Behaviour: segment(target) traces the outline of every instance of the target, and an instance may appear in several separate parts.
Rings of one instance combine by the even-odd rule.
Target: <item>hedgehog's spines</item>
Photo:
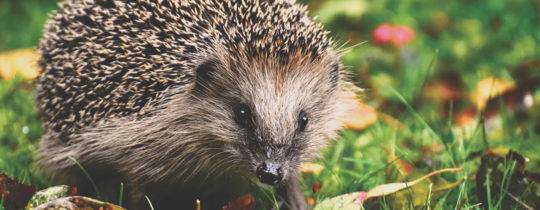
[[[177,2],[144,0],[127,2],[111,0],[82,1],[69,0],[59,4],[61,8],[49,23],[39,47],[42,57],[40,64],[43,70],[38,87],[38,96],[39,106],[46,120],[45,125],[55,131],[70,134],[81,128],[109,118],[129,116],[135,114],[152,99],[157,97],[169,86],[189,86],[193,81],[193,75],[191,71],[197,58],[219,45],[237,60],[276,57],[285,61],[293,54],[300,53],[314,59],[333,44],[319,24],[310,20],[304,6],[298,6],[287,0],[266,1],[250,0],[229,0],[225,1],[195,0]]]

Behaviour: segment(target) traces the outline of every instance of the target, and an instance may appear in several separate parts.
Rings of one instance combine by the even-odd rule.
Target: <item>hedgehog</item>
[[[258,187],[275,189],[285,209],[306,209],[307,205],[300,186],[299,165],[318,157],[321,149],[337,136],[344,108],[343,97],[351,93],[340,59],[340,51],[325,29],[309,15],[306,7],[288,0],[64,0],[47,23],[38,50],[41,55],[39,63],[42,70],[36,86],[37,104],[43,120],[44,133],[39,146],[39,165],[55,179],[78,186],[81,194],[95,195],[113,201],[119,197],[120,182],[124,184],[126,205],[131,209],[149,209],[148,199],[156,209],[191,209],[196,199],[200,199],[204,209],[219,209],[230,200]]]

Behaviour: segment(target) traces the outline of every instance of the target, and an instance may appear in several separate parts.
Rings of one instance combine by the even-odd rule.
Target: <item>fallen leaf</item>
[[[308,198],[307,201],[307,202],[309,206],[313,206],[317,203],[316,202],[313,196],[312,196]]]
[[[325,167],[320,164],[311,162],[305,162],[300,165],[300,171],[305,174],[316,174],[316,175],[320,173],[324,168]]]
[[[26,207],[26,209],[32,209],[38,207],[38,206],[56,199],[69,196],[73,196],[76,195],[76,188],[64,185],[60,185],[62,186],[56,186],[47,188],[39,191],[31,198]]]
[[[6,52],[0,54],[0,77],[7,80],[11,79],[18,74],[26,79],[32,79],[36,78],[39,74],[39,68],[37,62],[39,58],[39,54],[33,49],[20,49]]]
[[[516,207],[520,209],[527,209],[531,210],[540,208],[540,196],[537,194],[538,190],[538,183],[535,183],[534,173],[526,172],[526,165],[529,160],[517,152],[504,148],[487,149],[481,159],[481,164],[476,174],[476,187],[479,198],[482,203],[488,203],[489,199],[502,201],[500,205],[502,209],[512,209]],[[485,209],[489,206],[483,206]]]
[[[379,197],[391,194],[412,186],[428,178],[441,173],[450,172],[459,172],[463,170],[460,168],[445,168],[447,169],[443,169],[432,172],[417,179],[413,181],[408,182],[394,183],[385,184],[377,186],[373,188],[367,192],[367,196],[368,200],[370,198]]]
[[[507,155],[510,151],[510,149],[505,147],[497,147],[493,148],[489,148],[484,151],[484,155],[495,156],[503,157]]]
[[[254,210],[255,208],[255,197],[250,193],[248,193],[244,195],[229,203],[225,206],[224,205],[223,210]]]
[[[430,178],[423,181],[415,185],[410,187],[410,189],[400,191],[396,193],[391,196],[391,201],[393,202],[393,206],[399,209],[405,209],[413,205],[415,207],[421,207],[428,203],[426,199],[435,200],[441,195],[441,193],[452,189],[460,185],[466,179],[461,179],[457,181],[453,182],[449,182],[442,178]],[[432,206],[427,206],[425,207],[429,208]],[[412,199],[412,205],[411,203],[411,197]]]
[[[368,198],[367,194],[368,193],[363,191],[359,193],[357,199],[356,197],[355,202],[362,205]]]
[[[532,93],[527,90],[527,86],[522,86],[519,82],[517,87],[511,87],[507,89],[500,93],[494,94],[490,98],[486,98],[480,102],[475,102],[475,104],[468,107],[462,111],[457,114],[454,120],[456,124],[461,127],[467,126],[469,124],[474,121],[475,118],[478,114],[478,108],[481,108],[481,113],[485,119],[489,119],[494,117],[498,115],[501,111],[501,105],[504,105],[505,112],[512,111],[517,111],[532,108],[534,101],[531,94]]]
[[[23,209],[36,191],[36,187],[22,184],[12,179],[5,174],[0,174],[0,194],[3,201],[3,205],[6,210],[19,209]]]
[[[464,127],[473,123],[475,118],[476,118],[477,112],[475,107],[470,107],[462,111],[457,114],[456,115],[454,119],[454,124],[458,125],[456,126]]]
[[[82,209],[89,210],[126,210],[119,206],[109,203],[96,200],[91,198],[80,196],[71,196],[69,197],[65,197],[56,199],[43,204],[36,207],[35,210],[63,209],[70,210]]]
[[[500,95],[514,87],[514,82],[497,78],[492,77],[488,77],[479,81],[475,89],[470,93],[470,97],[471,101],[475,104],[478,110],[483,110],[486,106],[487,103],[490,99]]]
[[[327,199],[321,202],[314,207],[314,210],[357,210],[361,209],[362,205],[357,200],[360,194],[360,192],[353,192],[355,193],[351,193]]]
[[[431,177],[442,173],[449,172],[459,172],[463,170],[460,168],[447,168],[432,172],[413,181],[408,182],[396,183],[392,183],[380,185],[373,188],[367,192],[364,191],[360,192],[356,192],[343,195],[324,200],[314,207],[315,210],[322,210],[355,209],[361,209],[363,204],[370,199],[389,195],[411,187]],[[462,180],[448,184],[437,186],[436,191],[442,191],[454,188],[460,184]]]
[[[317,182],[313,184],[312,187],[312,192],[315,193],[319,193],[322,187],[322,184]]]
[[[347,114],[344,119],[343,118],[345,127],[350,129],[357,130],[362,130],[368,127],[377,121],[378,118],[375,109],[363,103],[355,97],[347,99],[351,106],[347,109]]]

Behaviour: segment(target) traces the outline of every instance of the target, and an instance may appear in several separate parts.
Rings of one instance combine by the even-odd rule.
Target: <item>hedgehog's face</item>
[[[201,64],[198,69],[197,82],[194,94],[203,105],[214,110],[207,113],[215,116],[208,122],[212,135],[226,143],[226,150],[255,175],[261,183],[272,185],[280,183],[296,173],[301,162],[308,160],[317,155],[318,151],[334,134],[339,125],[336,119],[337,112],[336,107],[339,90],[338,59],[326,59],[300,63],[256,62],[228,65],[222,61]]]

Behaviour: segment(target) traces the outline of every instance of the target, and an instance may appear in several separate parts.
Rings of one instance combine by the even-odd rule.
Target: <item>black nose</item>
[[[283,172],[281,167],[279,164],[266,162],[262,163],[258,168],[257,167],[256,174],[260,182],[266,184],[270,185],[274,185],[282,181],[283,176]]]

